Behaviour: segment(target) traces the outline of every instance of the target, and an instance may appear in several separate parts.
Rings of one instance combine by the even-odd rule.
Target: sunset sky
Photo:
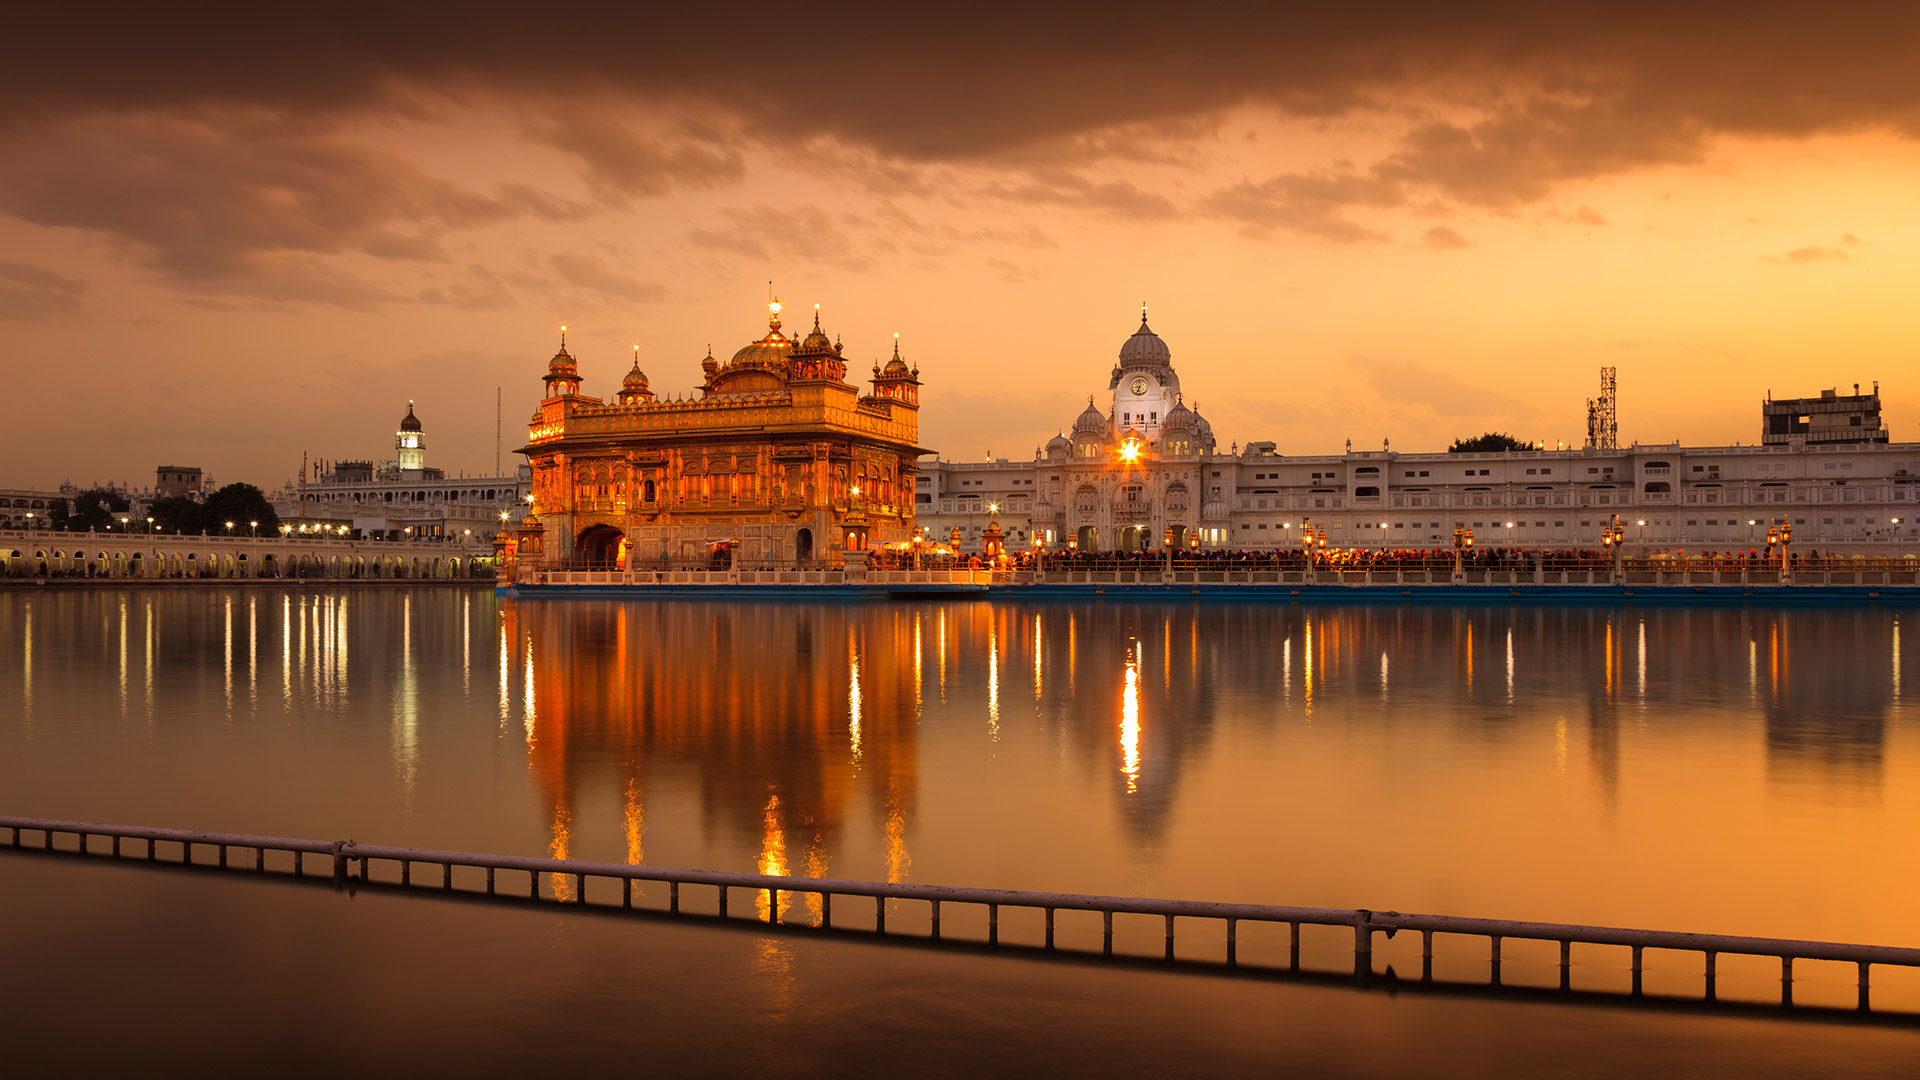
[[[1760,399],[1880,381],[1894,439],[1920,440],[1920,5],[1353,5],[1104,5],[1048,17],[1023,8],[754,6],[573,13],[557,6],[330,6],[325,21],[302,22],[266,7],[19,8],[0,47],[0,349],[10,390],[0,485],[150,481],[161,462],[276,488],[312,456],[386,459],[410,397],[427,428],[429,464],[472,474],[493,470],[495,387],[502,387],[509,468],[563,322],[591,394],[613,392],[636,344],[657,393],[691,393],[709,343],[722,359],[763,331],[769,279],[792,313],[818,304],[857,372],[887,354],[894,331],[925,381],[922,443],[950,458],[1027,457],[1099,392],[1143,301],[1220,444],[1273,439],[1283,453],[1432,449],[1488,429],[1578,444],[1601,365],[1619,367],[1621,442],[1757,442]]]

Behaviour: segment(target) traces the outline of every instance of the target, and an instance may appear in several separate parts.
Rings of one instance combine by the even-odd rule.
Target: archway
[[[795,543],[796,559],[796,564],[803,565],[810,561],[813,557],[814,537],[811,529],[803,527],[797,530]]]
[[[1090,525],[1083,525],[1077,530],[1076,539],[1076,550],[1081,553],[1090,553],[1099,551],[1098,527]]]
[[[1175,550],[1180,550],[1187,547],[1188,535],[1188,526],[1177,524],[1170,526],[1170,540],[1169,547]]]
[[[1134,525],[1122,527],[1118,532],[1116,539],[1116,549],[1121,551],[1134,552],[1144,550],[1146,545],[1145,536],[1146,530],[1145,526]]]
[[[617,569],[624,554],[625,538],[621,531],[609,525],[594,525],[583,531],[577,539],[575,549],[578,557],[585,566],[595,569]]]

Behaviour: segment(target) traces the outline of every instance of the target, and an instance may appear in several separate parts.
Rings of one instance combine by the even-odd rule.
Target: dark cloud
[[[1398,207],[1407,200],[1401,184],[1377,176],[1358,173],[1348,168],[1340,171],[1279,176],[1262,182],[1245,181],[1216,191],[1201,201],[1199,209],[1204,213],[1234,222],[1247,234],[1261,236],[1283,231],[1337,243],[1380,242],[1387,239],[1384,233],[1352,223],[1344,213],[1354,207]]]
[[[659,284],[644,282],[610,269],[600,256],[569,252],[552,255],[548,261],[564,282],[575,287],[594,291],[609,299],[621,301],[644,302],[658,299],[666,294],[666,289]]]
[[[989,198],[1037,205],[1064,206],[1090,210],[1112,218],[1143,220],[1165,220],[1179,216],[1175,205],[1164,196],[1143,190],[1130,181],[1118,180],[1095,181],[1067,170],[1047,169],[1036,171],[1024,182],[988,184],[977,192]]]
[[[81,296],[87,291],[87,282],[65,277],[45,269],[18,262],[0,261],[0,321],[39,321],[67,317],[81,313]]]
[[[703,140],[686,139],[673,146],[620,122],[598,109],[567,109],[551,122],[533,128],[535,137],[571,154],[581,162],[586,180],[596,196],[608,203],[621,203],[635,197],[653,197],[667,194],[676,187],[713,187],[740,179],[745,173],[744,159],[737,145],[725,145],[725,134],[711,131]]]
[[[527,187],[506,187],[487,194],[429,175],[408,158],[367,146],[330,131],[298,127],[263,114],[178,116],[142,113],[117,116],[97,114],[51,128],[16,134],[0,155],[0,209],[37,224],[99,230],[129,245],[152,270],[183,291],[362,305],[388,298],[380,288],[356,280],[321,257],[360,254],[378,259],[439,260],[446,232],[529,215],[561,220],[579,211]]]
[[[868,270],[874,263],[873,255],[861,249],[829,212],[811,205],[784,210],[765,205],[749,209],[735,208],[722,211],[728,225],[718,229],[694,229],[688,239],[698,246],[769,263],[788,260],[802,260],[829,264],[853,271]]]

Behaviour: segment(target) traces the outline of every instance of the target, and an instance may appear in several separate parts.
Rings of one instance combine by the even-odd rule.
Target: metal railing
[[[781,876],[487,854],[241,834],[216,833],[0,815],[0,828],[10,829],[13,847],[23,847],[23,833],[40,833],[43,850],[55,850],[57,834],[76,836],[78,854],[92,854],[90,838],[110,839],[109,857],[123,857],[123,841],[145,842],[147,859],[160,861],[159,844],[180,845],[179,862],[194,865],[195,847],[216,849],[218,867],[229,868],[232,849],[252,852],[252,871],[267,873],[267,852],[291,853],[293,875],[306,874],[306,855],[324,856],[337,883],[370,879],[369,869],[376,861],[397,864],[400,885],[411,885],[414,866],[440,867],[439,888],[453,891],[455,868],[485,870],[485,894],[495,895],[499,871],[526,874],[528,895],[538,900],[542,874],[573,881],[571,898],[555,890],[555,899],[585,905],[591,878],[619,882],[621,907],[633,907],[635,880],[668,884],[668,912],[680,914],[682,886],[715,888],[718,916],[727,919],[730,892],[737,889],[766,894],[765,922],[782,926],[781,894],[820,897],[819,928],[834,929],[832,901],[836,896],[874,899],[873,932],[886,933],[888,899],[928,903],[931,939],[940,939],[942,905],[975,905],[987,911],[989,944],[998,944],[1001,908],[1029,909],[1044,912],[1045,948],[1053,948],[1057,910],[1100,912],[1103,917],[1103,954],[1113,954],[1115,914],[1149,915],[1164,918],[1166,959],[1174,959],[1176,918],[1221,923],[1228,965],[1236,964],[1239,923],[1288,925],[1291,969],[1300,969],[1301,926],[1352,929],[1355,975],[1371,974],[1375,935],[1407,930],[1422,935],[1423,979],[1431,980],[1435,934],[1488,939],[1491,984],[1500,985],[1502,942],[1509,939],[1559,943],[1559,989],[1570,990],[1573,945],[1618,946],[1630,949],[1633,992],[1639,994],[1645,949],[1699,953],[1703,958],[1703,1002],[1716,1000],[1717,958],[1722,954],[1774,958],[1781,962],[1781,1005],[1792,1005],[1793,967],[1796,960],[1836,961],[1858,965],[1858,1010],[1869,1010],[1870,970],[1875,965],[1920,968],[1920,948],[1914,948],[1375,911],[1039,892]]]

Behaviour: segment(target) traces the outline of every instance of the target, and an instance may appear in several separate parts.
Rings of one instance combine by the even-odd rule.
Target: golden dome
[[[737,351],[729,362],[728,367],[750,366],[779,371],[786,369],[794,344],[780,332],[781,322],[780,316],[781,306],[777,299],[769,304],[769,333],[763,338],[748,345]]]
[[[632,368],[626,375],[622,384],[624,392],[646,392],[649,388],[647,376],[638,368],[637,355]]]

